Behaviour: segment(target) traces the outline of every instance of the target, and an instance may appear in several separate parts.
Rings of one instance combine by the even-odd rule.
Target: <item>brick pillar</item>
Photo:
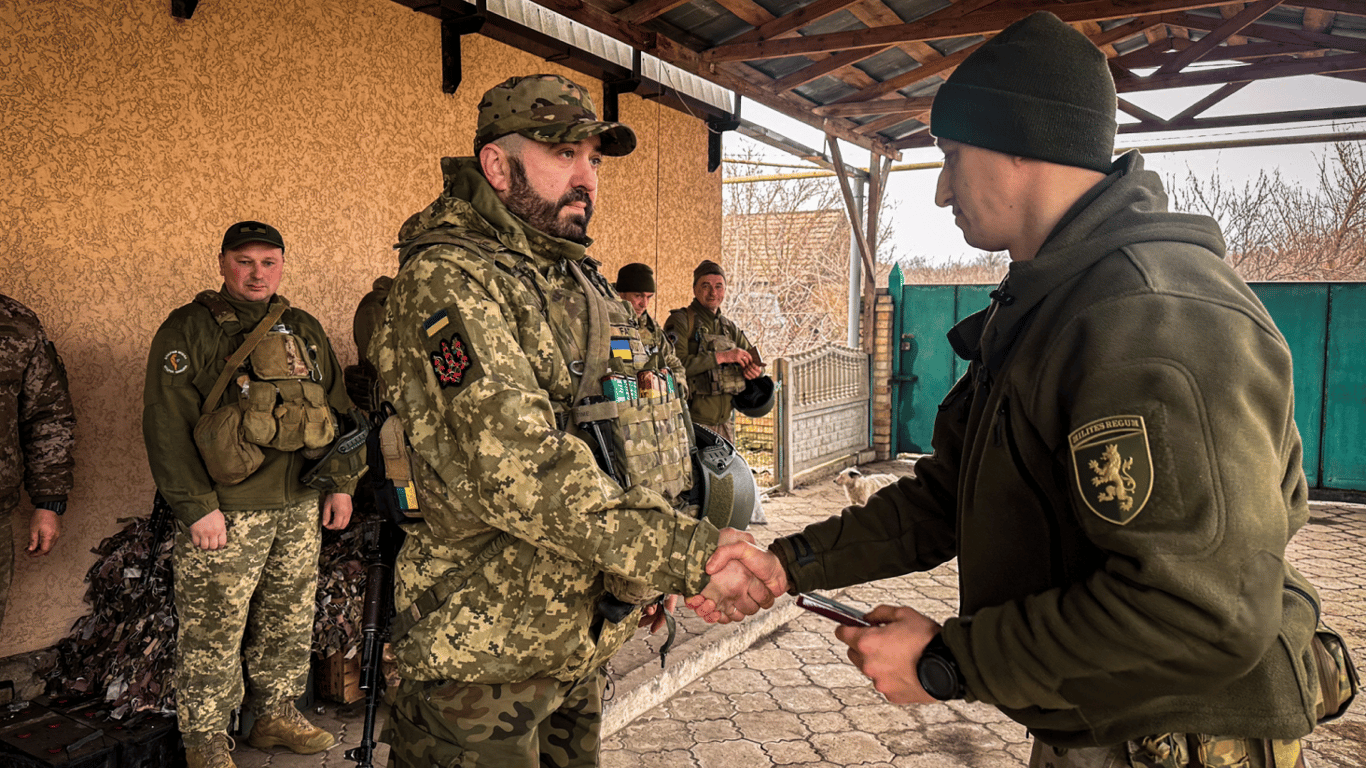
[[[894,309],[891,296],[887,289],[878,289],[875,306],[874,333],[875,342],[872,364],[871,414],[873,429],[873,447],[877,461],[891,459],[892,411],[891,384],[893,357],[893,319]]]

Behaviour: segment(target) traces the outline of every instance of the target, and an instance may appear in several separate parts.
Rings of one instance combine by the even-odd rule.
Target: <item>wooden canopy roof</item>
[[[1202,118],[1203,113],[1252,82],[1312,73],[1366,83],[1366,0],[1258,0],[1252,3],[1211,0],[723,0],[523,0],[533,2],[632,47],[638,54],[634,72],[619,66],[584,66],[573,51],[560,51],[571,66],[603,78],[610,90],[676,100],[683,97],[663,86],[642,84],[638,61],[641,52],[884,156],[899,157],[899,150],[929,145],[928,114],[935,91],[958,63],[1002,28],[1034,11],[1048,10],[1080,30],[1108,55],[1120,96],[1120,109],[1137,120],[1121,125],[1121,133],[1176,131],[1366,117],[1366,105],[1284,110],[1271,103],[1258,113]],[[556,46],[517,35],[506,20],[487,12],[484,0],[394,0],[468,28],[470,18],[491,21],[483,32],[550,58]],[[1129,102],[1126,94],[1190,86],[1218,86],[1173,117],[1164,119]],[[712,120],[718,130],[735,127],[738,117],[708,105],[690,104],[689,109]]]

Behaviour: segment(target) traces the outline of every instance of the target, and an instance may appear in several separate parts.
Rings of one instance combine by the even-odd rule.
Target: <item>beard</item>
[[[553,202],[542,197],[531,188],[523,165],[517,157],[509,157],[510,175],[510,187],[504,204],[511,212],[536,229],[549,235],[585,245],[589,242],[586,230],[593,213],[593,204],[587,191],[580,188],[569,189],[559,200]],[[562,220],[559,214],[568,204],[582,201],[587,207],[582,214],[575,213]]]

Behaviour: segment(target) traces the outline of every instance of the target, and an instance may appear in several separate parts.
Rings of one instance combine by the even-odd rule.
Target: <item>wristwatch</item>
[[[54,500],[40,503],[35,503],[35,508],[46,509],[52,511],[58,516],[62,516],[65,512],[67,508],[67,500],[62,500],[58,501]]]
[[[923,689],[937,700],[943,701],[962,698],[964,694],[964,681],[955,659],[944,641],[941,633],[936,635],[925,647],[917,664],[917,677]]]

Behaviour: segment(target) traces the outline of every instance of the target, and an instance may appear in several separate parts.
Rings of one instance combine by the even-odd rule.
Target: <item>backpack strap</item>
[[[433,584],[415,599],[407,609],[397,612],[391,625],[389,642],[396,643],[424,618],[442,607],[454,593],[464,586],[470,575],[489,561],[516,539],[510,532],[500,531],[472,557],[447,571]]]
[[[215,410],[219,401],[233,375],[264,337],[272,326],[278,321],[288,307],[288,302],[281,297],[277,297],[277,301],[271,307],[264,318],[247,337],[242,344],[229,358],[201,408],[201,413],[205,415]],[[215,297],[226,307],[226,302],[214,292]],[[236,314],[232,311],[232,320],[237,320]],[[195,298],[198,301],[203,294]],[[226,321],[219,320],[220,324]]]

